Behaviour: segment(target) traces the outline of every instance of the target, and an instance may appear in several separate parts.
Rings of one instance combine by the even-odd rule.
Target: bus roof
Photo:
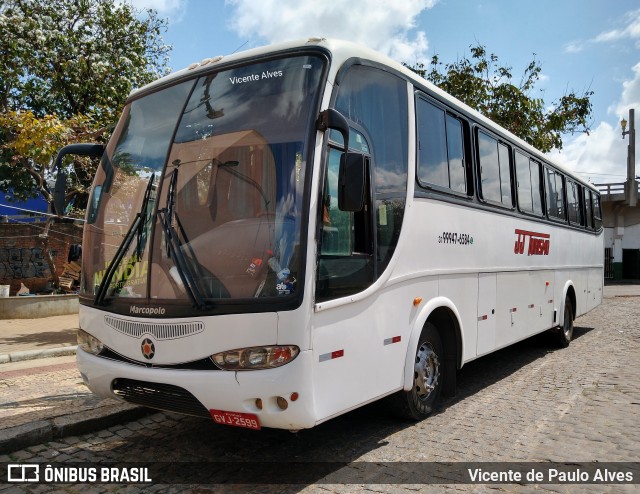
[[[309,47],[316,47],[325,49],[332,54],[332,65],[328,76],[330,81],[334,81],[337,74],[344,62],[349,59],[358,58],[365,59],[388,67],[401,74],[412,82],[415,86],[420,87],[433,94],[455,109],[461,111],[474,120],[485,125],[494,132],[501,134],[538,159],[552,165],[566,175],[597,192],[597,188],[564,167],[554,162],[542,152],[490,119],[420,76],[401,64],[386,56],[367,47],[351,42],[337,39],[313,37],[304,40],[288,41],[259,47],[228,55],[221,55],[195,62],[185,68],[172,73],[153,82],[141,88],[131,92],[130,97],[136,97],[139,93],[151,91],[181,79],[205,72],[217,65],[223,66],[245,60],[262,57],[271,54]]]

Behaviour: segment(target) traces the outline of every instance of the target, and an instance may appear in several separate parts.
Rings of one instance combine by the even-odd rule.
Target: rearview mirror
[[[62,162],[64,157],[71,154],[76,155],[90,156],[97,157],[101,157],[104,152],[104,146],[100,144],[72,144],[64,147],[59,151],[54,164],[53,170],[57,172],[57,176],[53,196],[53,205],[54,213],[59,217],[63,217],[66,199],[66,181],[67,175],[62,169]]]
[[[345,153],[341,156],[338,181],[338,206],[341,211],[357,212],[362,210],[364,206],[365,184],[365,176],[366,167],[364,155],[359,153]]]

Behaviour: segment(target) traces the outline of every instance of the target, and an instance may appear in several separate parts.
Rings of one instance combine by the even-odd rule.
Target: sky
[[[499,63],[513,67],[514,82],[519,82],[521,74],[534,57],[542,67],[541,78],[530,96],[543,99],[548,106],[568,92],[594,91],[591,99],[593,107],[589,134],[565,135],[563,150],[550,153],[551,158],[594,183],[622,182],[626,179],[627,139],[622,139],[620,121],[631,108],[637,108],[640,128],[640,2],[635,0],[400,0],[130,0],[138,8],[153,8],[168,21],[168,29],[163,35],[165,42],[173,46],[170,59],[171,69],[177,70],[208,57],[227,54],[277,42],[314,36],[340,38],[362,43],[399,61],[409,63],[428,62],[435,53],[444,64],[470,55],[469,47],[480,43],[499,58]],[[636,174],[640,176],[640,167],[636,164]]]

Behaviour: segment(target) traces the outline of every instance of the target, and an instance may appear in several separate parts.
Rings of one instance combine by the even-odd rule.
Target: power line
[[[32,213],[39,215],[52,217],[64,219],[70,219],[76,221],[83,222],[86,220],[79,218],[75,218],[66,216],[60,217],[54,214],[31,210],[0,203],[0,207],[4,207],[25,212]]]

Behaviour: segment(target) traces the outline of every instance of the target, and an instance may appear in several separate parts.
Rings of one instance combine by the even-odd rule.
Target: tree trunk
[[[56,272],[55,263],[51,251],[49,247],[49,238],[48,234],[53,218],[48,216],[45,226],[44,232],[39,235],[40,240],[43,250],[43,255],[46,262],[50,270],[51,275],[51,279],[52,285],[55,290],[59,290],[59,278]]]

